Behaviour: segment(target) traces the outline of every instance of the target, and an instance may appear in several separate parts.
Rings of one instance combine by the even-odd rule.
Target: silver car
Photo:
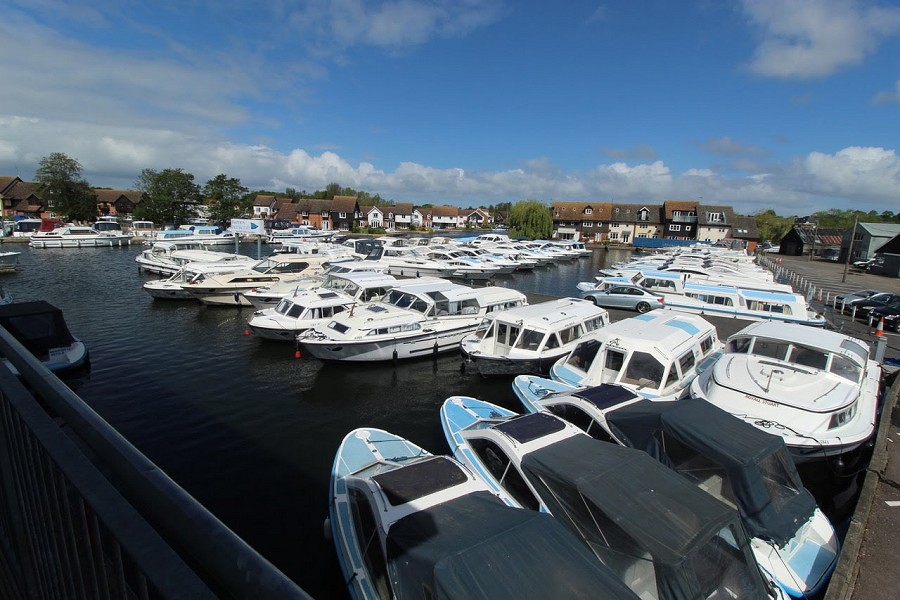
[[[645,313],[653,309],[664,307],[664,298],[660,295],[635,285],[627,285],[623,284],[613,286],[604,290],[594,290],[583,292],[582,297],[593,302],[596,306],[635,310],[640,313]]]

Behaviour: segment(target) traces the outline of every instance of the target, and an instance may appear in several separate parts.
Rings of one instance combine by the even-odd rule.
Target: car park
[[[884,330],[892,330],[900,333],[900,301],[888,305],[871,309],[869,315],[872,320],[873,324],[877,324],[880,319],[884,317]]]
[[[867,321],[869,312],[874,309],[900,302],[900,294],[883,292],[878,294],[873,295],[868,298],[854,300],[844,305],[846,310],[851,311],[856,310],[856,316],[861,318]]]
[[[880,290],[868,289],[853,291],[852,293],[839,294],[834,297],[837,305],[843,304],[845,302],[849,303],[849,302],[860,299],[867,299],[877,294],[884,293]]]
[[[838,262],[840,255],[840,248],[828,248],[823,251],[821,256],[823,260]]]
[[[861,260],[853,262],[853,267],[862,270],[868,271],[875,264],[876,260],[874,257],[869,259]]]
[[[589,300],[598,306],[634,310],[640,313],[645,313],[653,309],[664,307],[664,297],[636,285],[623,285],[613,286],[603,290],[591,290],[582,293],[582,298]]]

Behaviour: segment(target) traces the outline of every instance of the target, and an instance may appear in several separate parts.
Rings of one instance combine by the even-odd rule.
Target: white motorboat
[[[302,225],[298,225],[287,229],[273,230],[266,236],[266,242],[270,244],[282,244],[289,241],[320,241],[329,239],[334,236],[335,231],[327,230],[322,230],[314,227]]]
[[[594,281],[580,282],[576,287],[580,290],[585,291],[597,289],[605,289],[610,286],[625,283],[636,285],[652,291],[661,293],[685,295],[693,286],[718,285],[743,289],[784,293],[793,293],[793,289],[790,285],[775,282],[749,278],[716,278],[704,280],[695,280],[689,279],[682,273],[643,268],[620,270],[613,269],[601,271],[601,275],[596,277]]]
[[[297,255],[286,254],[271,256],[258,262],[251,268],[221,274],[211,273],[189,280],[184,287],[192,296],[206,305],[249,306],[253,305],[243,294],[255,288],[265,285],[271,285],[277,282],[296,280],[322,275],[327,268],[329,257],[317,255]]]
[[[563,298],[545,302],[494,312],[487,315],[476,331],[463,339],[460,345],[462,352],[481,375],[515,375],[529,373],[546,375],[553,363],[570,352],[582,336],[610,324],[609,311],[587,301],[574,298]]]
[[[29,246],[33,248],[77,248],[129,246],[134,236],[121,232],[100,232],[88,226],[65,225],[48,230],[39,230],[30,235]]]
[[[459,251],[500,267],[504,269],[504,272],[523,271],[529,271],[534,269],[537,265],[537,261],[525,258],[515,251],[498,248],[489,249],[485,247],[469,246],[460,246]]]
[[[619,384],[633,390],[640,396],[652,399],[678,399],[688,395],[688,386],[695,377],[711,365],[722,349],[715,327],[700,316],[657,310],[619,321],[583,336],[568,355],[558,360],[551,368],[549,379],[525,375],[517,376],[513,383],[513,390],[521,401],[531,401],[552,393],[609,383]]]
[[[753,556],[750,542],[734,508],[703,491],[644,452],[595,440],[567,421],[545,412],[521,415],[497,405],[467,396],[449,397],[441,407],[441,426],[454,455],[505,501],[536,511],[547,511],[586,543],[597,558],[617,575],[639,598],[784,598],[783,594],[768,586]]]
[[[759,566],[791,597],[813,597],[824,587],[837,562],[839,543],[833,527],[803,484],[781,436],[768,434],[701,399],[688,398],[675,402],[656,402],[648,400],[621,386],[604,384],[567,393],[551,395],[533,402],[522,402],[528,412],[549,412],[574,424],[596,439],[643,450],[681,474],[700,488],[737,509],[751,538],[751,545]]]
[[[190,282],[213,274],[220,275],[246,270],[246,265],[213,262],[209,263],[196,262],[198,263],[187,263],[177,271],[165,278],[147,281],[142,284],[143,289],[153,298],[164,300],[195,300],[185,287]]]
[[[250,268],[259,261],[251,257],[240,254],[211,250],[202,243],[195,240],[183,240],[161,241],[143,249],[134,259],[140,271],[162,275],[172,275],[176,273],[189,263],[220,264],[229,264],[235,267]]]
[[[691,385],[691,393],[764,430],[782,436],[797,462],[839,458],[844,463],[851,463],[860,448],[872,439],[876,426],[881,374],[881,367],[869,356],[870,348],[865,342],[838,332],[774,322],[757,322],[728,337],[725,353]]]
[[[376,258],[388,266],[386,272],[398,277],[440,277],[444,278],[453,277],[457,269],[441,261],[429,258],[425,253],[426,247],[411,247],[396,245],[382,247],[380,257]],[[377,248],[372,251],[377,254]],[[374,259],[376,254],[371,254],[371,255]]]
[[[353,600],[377,600],[426,596],[438,598],[555,598],[564,590],[567,598],[580,599],[597,598],[638,599],[594,556],[586,546],[549,515],[509,507],[492,494],[488,486],[452,457],[435,455],[404,438],[379,429],[359,428],[347,433],[336,452],[330,480],[328,522],[344,579]]]
[[[439,247],[428,246],[426,256],[431,259],[448,265],[453,268],[452,277],[467,280],[488,280],[501,273],[509,273],[513,272],[513,267],[502,267],[465,254],[456,250]]]
[[[360,273],[327,274],[321,286],[284,296],[275,307],[256,311],[248,321],[248,328],[261,339],[295,342],[297,335],[317,325],[326,324],[337,314],[354,309],[358,305],[379,300],[400,281],[389,275],[376,272],[358,272]]]
[[[14,337],[44,365],[47,369],[56,374],[63,374],[90,367],[89,352],[85,344],[71,333],[60,309],[44,301],[8,302],[0,306],[0,325]],[[3,362],[17,375],[19,371],[4,357]]]
[[[182,226],[178,229],[157,230],[152,237],[147,238],[144,243],[148,245],[161,241],[179,240],[188,239],[201,242],[208,246],[212,246],[227,245],[234,246],[238,243],[239,239],[238,235],[232,231],[223,231],[220,227],[209,225],[191,225],[187,226]]]
[[[526,304],[526,296],[520,292],[500,287],[473,288],[439,279],[409,280],[391,290],[382,301],[358,307],[353,311],[336,316],[330,323],[313,328],[298,336],[298,340],[306,351],[316,358],[331,361],[389,361],[431,356],[446,352],[458,351],[460,340],[475,329],[486,314]]]

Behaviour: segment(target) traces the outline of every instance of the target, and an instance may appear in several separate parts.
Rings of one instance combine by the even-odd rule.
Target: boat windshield
[[[712,598],[753,597],[759,592],[750,571],[750,566],[743,551],[738,545],[738,538],[732,524],[723,528],[690,556],[690,564],[700,587],[700,598]]]
[[[532,351],[537,351],[540,347],[546,333],[540,331],[524,328],[516,343],[515,348]]]
[[[832,360],[829,367],[829,371],[841,377],[849,380],[853,382],[859,382],[862,371],[858,365],[846,357],[838,355],[832,355]]]
[[[303,311],[303,307],[286,298],[281,300],[275,309],[275,312],[292,318],[299,318]]]
[[[661,385],[665,367],[657,358],[650,354],[644,352],[636,351],[631,354],[620,382],[624,383],[634,385],[644,388],[658,389]]]

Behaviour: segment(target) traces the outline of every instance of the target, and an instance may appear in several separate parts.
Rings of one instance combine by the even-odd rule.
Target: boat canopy
[[[558,524],[550,514],[508,507],[487,492],[477,492],[414,513],[400,520],[390,528],[387,540],[387,559],[396,598],[425,596],[436,599],[523,597],[550,598],[563,596],[575,598],[637,598],[611,572],[600,565],[583,544]]]
[[[0,307],[0,324],[8,331],[33,354],[39,358],[47,357],[50,349],[70,346],[76,341],[68,329],[61,310],[45,301],[32,301],[7,304]]]
[[[619,439],[632,447],[640,449],[699,483],[718,478],[722,496],[737,505],[751,536],[772,541],[781,546],[795,536],[798,529],[812,517],[816,508],[816,501],[803,484],[781,436],[769,434],[701,399],[690,398],[675,402],[655,402],[643,400],[606,413],[607,421]]]
[[[595,440],[586,435],[577,435],[526,454],[522,461],[522,469],[554,516],[580,535],[603,562],[624,579],[639,596],[643,590],[662,600],[683,600],[723,596],[765,599],[766,591],[744,530],[735,511],[643,452]]]

